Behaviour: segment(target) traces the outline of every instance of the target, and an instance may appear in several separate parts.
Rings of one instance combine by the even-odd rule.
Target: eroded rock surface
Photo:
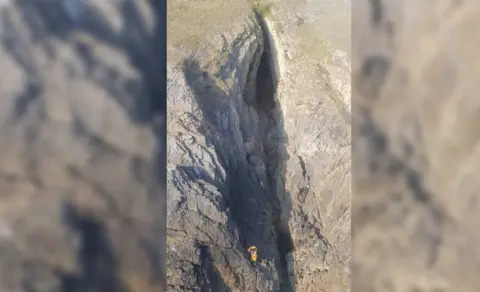
[[[278,1],[252,8],[251,3],[239,1],[194,1],[169,1],[168,48],[168,282],[170,291],[273,291],[348,291],[350,272],[350,155],[349,46],[350,8],[348,2]],[[250,244],[259,248],[259,265],[251,267],[246,250]]]
[[[155,54],[162,51],[156,24],[157,11],[144,1],[1,1],[0,16],[0,162],[0,290],[9,292],[46,291],[99,291],[160,291],[162,272],[162,225],[158,218],[163,212],[161,186],[153,175],[159,148],[155,136],[162,103],[162,64]]]

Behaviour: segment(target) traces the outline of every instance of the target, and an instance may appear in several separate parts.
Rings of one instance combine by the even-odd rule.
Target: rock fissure
[[[270,191],[274,200],[273,209],[273,222],[276,235],[276,241],[280,259],[279,273],[282,277],[282,281],[280,291],[292,291],[293,289],[288,269],[288,263],[287,258],[288,254],[294,250],[294,244],[288,223],[289,213],[288,208],[283,201],[286,196],[290,196],[283,184],[284,164],[286,160],[285,153],[285,132],[283,124],[283,117],[277,97],[277,89],[280,78],[276,43],[267,22],[260,14],[256,14],[262,33],[263,48],[256,76],[256,99],[258,103],[258,110],[264,114],[264,120],[260,127],[264,133],[262,141],[265,161],[267,168],[267,178]]]
[[[182,225],[189,237],[169,237],[170,259],[174,262],[178,257],[191,259],[199,266],[204,262],[213,262],[218,271],[218,275],[231,291],[317,291],[310,283],[336,275],[336,264],[325,244],[329,229],[323,227],[320,235],[315,228],[322,225],[311,215],[319,210],[326,216],[336,217],[336,213],[313,206],[320,201],[311,199],[318,194],[326,199],[319,204],[331,206],[344,198],[336,199],[336,187],[325,187],[317,182],[337,149],[331,146],[322,152],[316,144],[338,140],[337,135],[342,134],[336,114],[330,114],[330,100],[315,95],[312,88],[303,86],[313,75],[302,81],[296,66],[286,54],[290,51],[290,31],[280,29],[284,23],[279,13],[264,14],[255,6],[259,13],[245,12],[243,20],[225,30],[209,32],[200,46],[193,48],[190,57],[177,55],[177,59],[170,58],[169,79],[169,166],[169,227],[177,229]],[[179,286],[188,281],[196,284],[198,291],[212,289],[211,283],[219,279],[212,268],[196,272],[174,269],[169,273],[173,291],[185,291]],[[257,266],[250,266],[247,248],[252,245],[257,246],[259,253]],[[191,243],[194,238],[209,248],[211,257],[201,252]],[[335,127],[317,126],[312,120],[325,122],[331,118]],[[301,108],[298,101],[302,97],[312,104],[311,108]],[[301,127],[295,134],[292,122]],[[171,42],[174,47],[186,42],[182,38],[179,43]],[[197,274],[201,281],[194,280],[190,275]],[[226,287],[219,285],[219,291],[228,291]],[[228,251],[220,246],[232,246]]]
[[[167,276],[169,292],[200,291],[238,292],[323,291],[347,291],[350,275],[342,276],[350,261],[350,178],[343,155],[348,155],[349,127],[332,102],[349,101],[349,65],[343,51],[349,47],[348,5],[343,1],[301,1],[173,0],[168,3],[168,27],[162,1],[139,0],[109,1],[43,1],[21,0],[2,3],[0,10],[0,67],[4,68],[2,91],[2,151],[0,219],[0,291],[44,291],[56,286],[61,291],[162,291]],[[425,233],[435,218],[418,227],[413,234],[437,244],[441,227]],[[259,247],[259,262],[254,268],[250,265],[246,248],[249,244]],[[165,34],[168,28],[168,63],[165,68]],[[323,82],[317,66],[319,61],[329,82]],[[165,77],[168,81],[168,97],[163,96]],[[163,144],[167,130],[168,158]],[[367,73],[369,85],[376,76]],[[167,164],[167,183],[162,177]],[[256,19],[251,6],[260,13]],[[296,272],[289,282],[290,271]]]

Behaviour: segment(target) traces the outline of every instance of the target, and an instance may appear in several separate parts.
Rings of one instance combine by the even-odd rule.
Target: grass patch
[[[252,6],[254,11],[263,17],[268,17],[271,13],[272,5],[271,3],[267,3],[254,0],[251,0],[249,1]]]

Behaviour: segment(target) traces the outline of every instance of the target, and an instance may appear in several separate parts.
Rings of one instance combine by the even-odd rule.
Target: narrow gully
[[[263,141],[266,163],[268,171],[267,175],[272,196],[275,202],[274,207],[275,214],[273,219],[277,242],[277,246],[280,258],[279,269],[282,279],[280,287],[280,292],[294,291],[289,272],[287,258],[288,254],[294,250],[294,244],[288,223],[289,214],[290,210],[286,206],[291,205],[285,202],[282,202],[283,198],[290,196],[280,196],[279,192],[287,193],[283,190],[278,190],[277,185],[278,175],[275,170],[281,168],[281,173],[283,173],[284,156],[286,146],[283,138],[284,128],[282,114],[279,108],[277,97],[277,89],[280,77],[279,65],[276,45],[274,39],[267,22],[258,12],[256,15],[262,31],[264,49],[258,67],[256,83],[256,90],[255,94],[259,111],[265,113],[265,121],[261,125],[264,129],[264,133],[275,132],[275,140],[271,141],[270,135],[264,135]],[[275,151],[268,151],[273,143],[277,147]]]

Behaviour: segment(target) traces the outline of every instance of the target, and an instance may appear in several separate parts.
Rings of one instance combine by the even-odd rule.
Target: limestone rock
[[[209,289],[215,291],[270,291],[348,291],[350,278],[350,155],[349,46],[350,8],[347,2],[279,1],[265,2],[253,7],[247,2],[202,0],[193,2],[169,1],[168,122],[169,161],[171,166],[168,175],[168,265],[176,267],[169,271],[169,290],[174,291],[197,291],[185,289],[185,282],[198,284],[188,289]],[[260,260],[265,263],[251,268],[246,250],[250,244],[258,247]],[[187,143],[194,136],[196,143]]]
[[[2,72],[0,130],[0,291],[96,291],[160,291],[162,263],[166,259],[168,291],[348,291],[350,250],[349,103],[349,3],[344,1],[276,1],[251,8],[253,3],[235,0],[169,1],[168,22],[168,117],[163,114],[161,82],[163,78],[162,49],[157,7],[150,6],[146,1],[4,0],[0,9],[0,67]],[[163,185],[158,179],[158,167],[163,165],[159,137],[168,118],[167,206],[161,206]],[[162,255],[162,218],[167,207],[168,254]],[[252,243],[259,248],[259,265],[250,266],[246,249]]]

